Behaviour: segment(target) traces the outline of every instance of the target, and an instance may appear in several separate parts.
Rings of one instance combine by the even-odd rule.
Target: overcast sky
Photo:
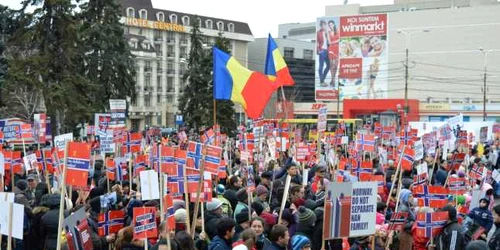
[[[245,22],[249,23],[251,30],[255,37],[267,37],[268,32],[276,37],[278,30],[278,24],[287,23],[294,23],[298,22],[302,23],[315,21],[317,17],[324,15],[326,5],[339,5],[344,3],[344,0],[321,0],[307,1],[261,0],[240,1],[238,0],[216,0],[212,1],[204,0],[183,0],[179,1],[157,0],[152,0],[155,8],[163,9],[214,17]],[[369,5],[392,4],[394,0],[349,0],[349,3],[359,3],[362,5]],[[21,0],[0,0],[0,4],[7,5],[12,8],[19,8]],[[314,3],[309,5],[307,3]]]

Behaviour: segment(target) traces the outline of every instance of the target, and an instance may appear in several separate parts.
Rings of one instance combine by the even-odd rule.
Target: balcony
[[[175,74],[175,70],[173,69],[167,69],[167,74],[170,75],[174,75]]]
[[[155,37],[154,40],[155,43],[161,43],[163,41],[163,37],[159,36],[157,37]]]
[[[173,60],[175,57],[175,53],[171,52],[168,52],[167,55],[167,59],[169,59]]]
[[[175,38],[171,37],[167,37],[167,44],[175,44]]]
[[[187,46],[188,42],[188,40],[186,39],[182,39],[179,41],[181,46]]]
[[[152,70],[152,68],[150,67],[146,67],[145,66],[144,71],[146,74],[150,74]]]
[[[181,53],[180,55],[179,53],[179,58],[182,59],[187,59],[187,54],[185,53]]]
[[[172,88],[167,88],[167,92],[171,93],[175,92],[175,90],[172,86]]]
[[[157,87],[157,93],[162,93],[162,89],[163,91],[162,87]]]
[[[163,69],[160,67],[158,67],[157,70],[157,74],[162,74],[163,73]]]

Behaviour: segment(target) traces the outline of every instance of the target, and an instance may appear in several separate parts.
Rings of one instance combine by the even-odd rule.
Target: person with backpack
[[[439,235],[434,238],[434,244],[428,249],[439,250],[447,250],[451,249],[460,250],[465,250],[466,246],[470,242],[470,238],[468,237],[464,228],[458,223],[457,216],[457,212],[455,208],[451,205],[447,205],[440,209],[440,211],[447,211],[449,215],[448,220],[442,231]]]

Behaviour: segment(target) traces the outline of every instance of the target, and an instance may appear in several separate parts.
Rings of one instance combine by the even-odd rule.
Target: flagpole
[[[392,184],[387,202],[387,206],[389,204],[390,198],[391,197],[394,186],[394,182],[395,178],[399,175],[398,180],[398,189],[396,195],[396,203],[394,213],[396,213],[398,208],[400,199],[399,194],[401,189],[402,183],[402,171],[401,167],[402,160],[406,146],[407,145],[403,145],[403,146],[396,170],[396,174]],[[394,233],[392,230],[388,238],[389,239],[386,243],[386,247],[390,246],[392,243],[392,237]],[[399,169],[399,174],[398,172]]]
[[[201,192],[204,187],[204,164],[205,160],[203,154],[202,155],[202,163],[200,167],[200,178],[198,184],[197,194],[196,199],[193,216],[193,224],[191,225],[192,237],[194,240],[196,226],[196,222],[198,214],[200,199]],[[188,191],[186,190],[185,190],[186,192]]]
[[[159,179],[160,185],[160,214],[161,214],[160,218],[160,222],[163,222],[164,220],[164,213],[163,215],[164,207],[164,201],[163,203],[164,193],[163,174],[161,170],[161,162],[162,158],[161,149],[163,145],[162,144],[158,146],[159,157],[158,172],[160,180]]]
[[[62,241],[61,243],[61,241],[62,227],[64,219],[64,211],[65,193],[66,189],[65,184],[66,173],[67,167],[67,163],[69,144],[71,142],[66,142],[65,150],[64,155],[64,163],[65,165],[62,171],[62,177],[60,181],[61,185],[60,203],[59,206],[59,215],[57,239],[57,250],[61,250]],[[109,186],[108,184],[108,188],[109,190]]]
[[[213,120],[214,128],[217,123],[216,116],[217,111],[216,100],[217,99],[213,98]]]
[[[189,234],[190,232],[190,228],[189,209],[189,199],[188,195],[187,174],[186,167],[184,164],[183,169],[183,178],[184,184],[183,182],[184,189],[184,193],[186,208],[187,219],[186,222],[186,230]]]

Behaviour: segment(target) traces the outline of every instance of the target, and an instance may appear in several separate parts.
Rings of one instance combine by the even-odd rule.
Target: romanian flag
[[[276,43],[269,33],[267,51],[265,69],[265,74],[267,75],[279,85],[277,86],[289,86],[294,85],[294,81],[290,73],[286,63],[283,58]]]
[[[236,59],[228,54],[214,47],[213,50],[213,79],[214,83],[213,94],[214,99],[221,100],[230,100],[243,106],[249,118],[254,119],[258,118],[263,111],[273,92],[277,89],[278,85],[263,74],[249,70],[236,61]]]

